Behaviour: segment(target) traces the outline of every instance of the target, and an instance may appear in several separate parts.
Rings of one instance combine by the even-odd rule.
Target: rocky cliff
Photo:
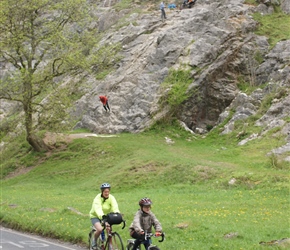
[[[117,11],[110,7],[116,1],[106,1],[102,2],[90,1],[93,9],[92,14],[95,21],[89,25],[89,29],[96,29],[104,34],[101,44],[114,43],[119,43],[123,46],[120,54],[121,60],[116,66],[116,70],[103,80],[98,80],[92,77],[86,77],[86,94],[76,101],[74,107],[71,111],[71,116],[79,121],[74,128],[86,128],[93,132],[111,134],[123,132],[139,132],[150,126],[157,120],[167,115],[171,108],[161,105],[160,100],[168,90],[161,87],[164,80],[168,75],[170,69],[190,69],[192,81],[187,90],[187,98],[179,107],[177,117],[186,127],[194,133],[206,133],[208,129],[228,120],[220,133],[230,133],[235,127],[235,121],[243,120],[257,113],[265,96],[272,92],[275,96],[270,108],[255,124],[263,128],[263,134],[276,127],[280,128],[286,139],[284,148],[274,150],[274,153],[290,152],[290,96],[290,40],[281,41],[271,49],[266,37],[257,36],[253,32],[259,24],[250,15],[255,12],[270,14],[273,10],[273,5],[269,1],[259,0],[260,4],[256,6],[245,4],[243,0],[198,0],[193,8],[180,10],[177,8],[172,10],[166,9],[167,18],[164,23],[161,20],[157,2],[153,7],[148,4],[148,9],[133,13],[129,10]],[[258,88],[252,94],[248,95],[240,90],[237,84],[242,81]],[[111,112],[105,112],[99,99],[99,95],[108,95]],[[285,13],[289,13],[290,7],[290,0],[280,0],[280,4]],[[262,135],[253,135],[242,141],[241,145]],[[5,114],[7,107],[7,103],[1,103],[1,109]]]
[[[158,10],[145,14],[137,14],[117,13],[112,10],[106,11],[95,24],[95,28],[106,31],[106,35],[103,39],[103,43],[109,41],[113,43],[120,42],[124,48],[121,53],[123,58],[119,64],[117,70],[102,81],[87,79],[93,88],[77,101],[73,115],[81,118],[74,128],[86,128],[97,133],[139,132],[149,126],[156,120],[166,115],[169,109],[160,106],[160,97],[164,94],[160,87],[171,68],[178,69],[185,66],[191,69],[192,82],[188,89],[189,98],[180,107],[178,117],[192,132],[205,133],[207,128],[215,126],[226,119],[230,118],[222,133],[229,133],[234,127],[235,120],[243,120],[257,112],[263,98],[272,91],[278,91],[281,87],[286,93],[277,97],[269,111],[257,122],[257,126],[265,126],[265,130],[278,126],[282,127],[288,144],[290,143],[289,128],[289,121],[290,55],[290,41],[281,41],[274,48],[270,48],[266,38],[254,34],[257,24],[250,15],[254,12],[271,13],[273,6],[261,3],[258,7],[245,4],[243,0],[198,1],[192,9],[175,10],[167,10],[167,20],[163,23],[160,19],[160,14]],[[256,86],[269,85],[255,91],[249,96],[239,90],[237,83],[241,77],[246,81]],[[111,112],[106,113],[98,99],[98,95],[108,95],[111,108]],[[115,21],[126,18],[128,24],[117,30]],[[289,10],[289,3],[284,2],[285,13]],[[233,116],[229,118],[230,110],[234,110]]]

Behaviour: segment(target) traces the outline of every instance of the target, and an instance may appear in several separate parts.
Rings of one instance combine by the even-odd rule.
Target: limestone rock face
[[[87,128],[96,133],[138,132],[149,126],[157,119],[166,115],[169,109],[160,107],[160,99],[164,94],[161,85],[171,68],[177,69],[186,65],[191,68],[192,82],[188,89],[189,97],[179,108],[178,117],[193,132],[204,131],[209,127],[217,125],[230,107],[238,107],[232,120],[244,119],[251,115],[255,114],[262,99],[266,95],[267,91],[258,90],[248,97],[243,96],[237,85],[241,77],[245,81],[257,86],[271,82],[289,88],[289,41],[281,41],[270,51],[266,37],[257,36],[252,33],[257,24],[249,14],[260,9],[244,4],[242,0],[230,0],[210,1],[200,1],[191,9],[167,11],[167,19],[165,23],[161,23],[159,10],[148,14],[133,14],[129,16],[124,12],[108,19],[108,12],[101,16],[99,20],[103,20],[98,28],[106,31],[106,35],[102,42],[121,43],[123,49],[121,53],[122,59],[115,72],[109,75],[102,82],[92,79],[88,80],[92,86],[91,90],[76,102],[75,110],[72,114],[81,119],[74,128]],[[111,109],[111,113],[106,113],[97,97],[104,94],[108,96]],[[110,21],[123,17],[129,24],[117,29]],[[264,4],[264,9],[270,7]],[[227,126],[232,127],[231,121]],[[263,63],[256,58],[261,58]]]
[[[272,128],[280,126],[289,144],[290,50],[290,40],[279,41],[274,48],[270,48],[266,37],[258,36],[253,33],[258,25],[251,15],[254,11],[266,14],[272,13],[274,4],[280,4],[285,14],[290,12],[290,0],[261,1],[257,7],[246,4],[244,0],[209,0],[197,1],[193,8],[180,10],[176,9],[172,10],[166,9],[167,18],[165,22],[161,21],[158,5],[146,12],[129,14],[130,10],[117,11],[110,7],[118,1],[104,1],[98,2],[99,6],[91,9],[92,21],[86,28],[97,30],[105,34],[100,43],[104,45],[110,43],[119,43],[122,47],[120,54],[121,60],[115,66],[115,71],[108,75],[102,80],[98,80],[90,76],[86,76],[86,87],[85,94],[78,100],[70,111],[71,118],[78,121],[74,128],[85,128],[98,134],[112,134],[124,132],[140,132],[156,121],[171,112],[170,107],[159,104],[171,87],[164,89],[161,85],[171,69],[190,69],[192,81],[187,90],[188,97],[178,108],[177,116],[183,127],[194,133],[206,133],[208,129],[221,123],[231,116],[221,133],[229,133],[234,129],[236,120],[244,120],[257,113],[264,97],[270,93],[277,93],[276,98],[272,100],[270,109],[257,122],[256,126],[262,126],[265,132]],[[256,91],[248,95],[242,92],[238,85],[242,82],[246,82],[253,86],[258,87]],[[102,104],[99,100],[99,95],[107,95],[111,111],[107,112],[103,109]],[[0,120],[9,113],[10,104],[1,102],[0,113]],[[90,0],[92,6],[97,5],[96,1]]]
[[[288,14],[290,14],[290,1],[286,0],[280,0],[281,4],[281,7],[284,12]]]

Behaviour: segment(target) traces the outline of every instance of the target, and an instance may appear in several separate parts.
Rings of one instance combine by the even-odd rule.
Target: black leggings
[[[110,108],[108,102],[104,105],[103,106],[106,111],[110,111]]]
[[[131,236],[135,239],[136,239],[133,247],[132,250],[137,250],[137,246],[138,248],[142,242],[145,241],[145,237],[144,233],[143,235],[138,233],[134,231],[135,232],[131,233]],[[149,242],[145,242],[147,243],[144,243],[145,249],[148,249],[149,245]]]

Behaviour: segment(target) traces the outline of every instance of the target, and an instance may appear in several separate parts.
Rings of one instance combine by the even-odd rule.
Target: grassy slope
[[[95,138],[79,139],[70,144],[67,150],[55,152],[48,157],[30,152],[24,138],[19,138],[10,143],[10,150],[6,151],[6,155],[1,155],[1,176],[20,166],[28,167],[35,166],[31,172],[11,179],[1,180],[1,207],[0,214],[1,222],[16,228],[56,237],[69,241],[86,243],[90,223],[87,215],[93,198],[97,194],[100,183],[107,181],[113,185],[113,193],[118,200],[120,207],[129,225],[137,208],[137,201],[144,196],[148,196],[154,200],[153,210],[161,221],[167,236],[166,241],[159,246],[163,249],[260,249],[259,242],[290,237],[289,226],[289,164],[277,162],[265,155],[272,149],[282,144],[281,138],[270,135],[261,140],[255,140],[244,146],[238,148],[236,134],[222,136],[212,133],[207,138],[195,137],[175,129],[161,128],[163,129],[137,135],[122,134],[117,138]],[[278,40],[289,39],[289,16],[278,13],[271,16],[256,15],[255,19],[260,22],[259,34],[269,36],[272,47]],[[175,140],[175,144],[167,145],[164,139],[165,135]],[[123,231],[116,227],[125,241],[128,237],[127,228]],[[236,237],[226,240],[223,234],[238,233]],[[232,186],[227,183],[234,176],[238,181]],[[84,214],[79,215],[71,211],[70,206]],[[280,249],[277,245],[270,249]]]
[[[217,135],[211,134],[207,138],[195,137],[177,129],[165,127],[159,130],[138,134],[122,134],[114,138],[96,138],[76,139],[69,145],[67,150],[54,153],[45,161],[26,174],[2,181],[1,220],[11,226],[70,241],[86,243],[90,223],[87,216],[92,200],[97,193],[99,184],[107,180],[114,186],[112,192],[116,197],[128,223],[130,223],[138,207],[137,202],[142,196],[148,196],[154,200],[153,210],[161,221],[167,236],[166,241],[160,245],[164,249],[258,249],[258,242],[289,237],[289,223],[285,218],[289,217],[289,165],[284,164],[279,171],[271,167],[270,160],[265,155],[275,144],[279,144],[279,139],[271,138],[271,144],[268,138],[239,148],[226,136],[216,139]],[[224,233],[237,232],[238,236],[232,239],[224,239]],[[117,227],[125,241],[129,237],[127,229],[122,231]],[[167,145],[164,138],[166,135],[176,142],[172,145]],[[228,182],[233,176],[238,180],[234,186],[229,186]],[[73,212],[67,207],[72,207],[85,215],[81,216]]]

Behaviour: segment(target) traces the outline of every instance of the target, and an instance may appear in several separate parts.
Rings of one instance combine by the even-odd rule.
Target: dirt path
[[[84,138],[93,137],[100,137],[104,138],[104,137],[108,138],[113,137],[117,137],[117,135],[102,135],[104,134],[99,135],[94,133],[86,133],[68,134],[58,133],[46,132],[44,139],[44,142],[49,145],[52,146],[56,144],[57,142],[62,143],[68,143],[72,141],[74,139]]]
[[[45,153],[45,156],[40,158],[36,163],[35,165],[27,167],[25,166],[21,166],[19,167],[14,171],[8,174],[5,178],[6,179],[12,178],[27,173],[40,164],[45,161],[53,154],[53,152],[60,150],[65,150],[65,149],[69,143],[73,141],[75,139],[83,138],[96,137],[106,138],[115,137],[119,137],[116,135],[106,135],[104,134],[98,135],[94,133],[86,133],[68,134],[58,133],[46,132],[44,139],[43,138],[44,142],[52,148],[52,150]]]

